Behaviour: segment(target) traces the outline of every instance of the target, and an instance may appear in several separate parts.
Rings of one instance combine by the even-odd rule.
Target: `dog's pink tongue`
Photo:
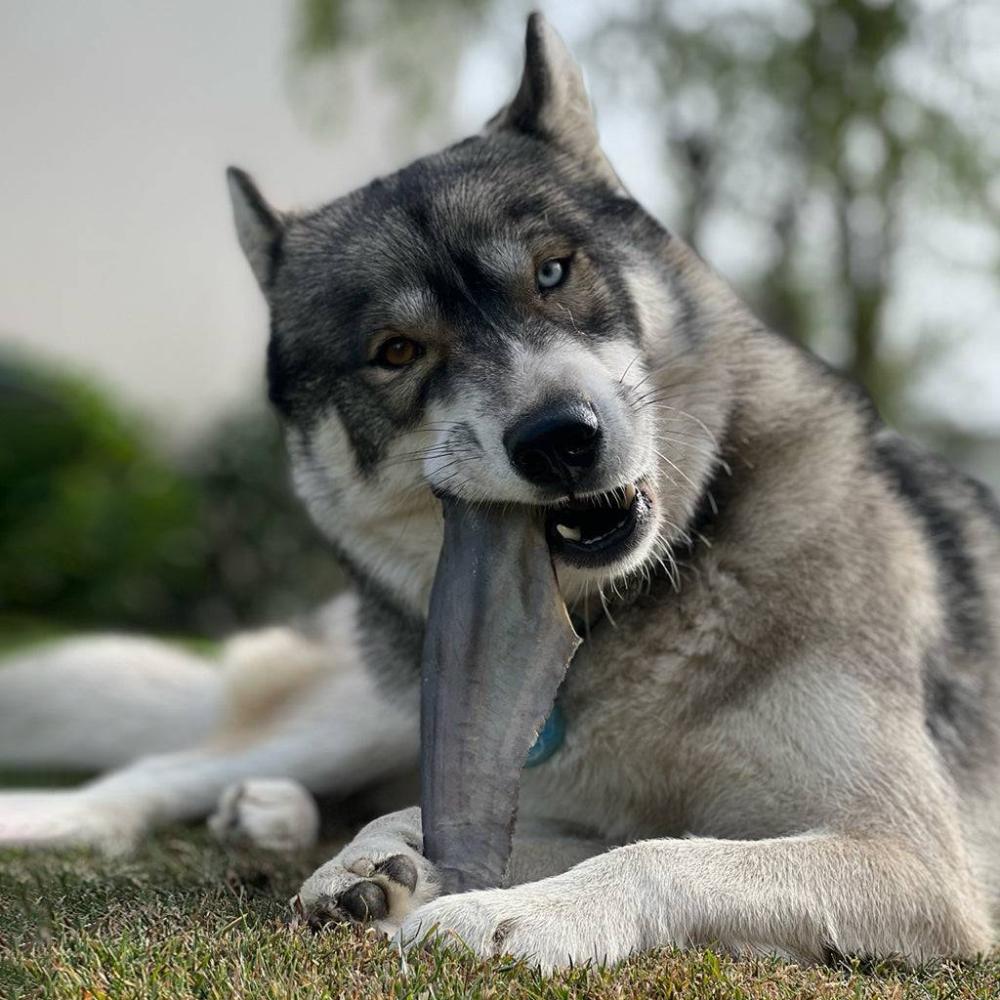
[[[521,769],[538,730],[551,710],[566,669],[580,641],[572,627],[558,587],[539,513],[523,508],[500,512],[446,498],[444,540],[432,592],[422,663],[421,794],[424,852],[440,871],[446,892],[500,886],[509,860]]]

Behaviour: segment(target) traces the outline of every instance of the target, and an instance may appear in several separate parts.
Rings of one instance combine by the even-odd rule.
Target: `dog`
[[[89,712],[83,727],[108,734],[93,763],[109,767],[151,748],[159,751],[73,792],[10,796],[1,805],[0,840],[23,844],[88,843],[122,850],[153,825],[214,813],[216,831],[290,849],[316,836],[309,790],[344,795],[411,770],[418,750],[418,680],[423,627],[442,536],[439,493],[477,503],[530,505],[542,509],[561,591],[585,638],[558,697],[566,732],[547,761],[524,771],[509,886],[442,896],[434,867],[422,856],[420,810],[411,807],[377,818],[303,884],[295,905],[309,922],[369,921],[407,944],[430,935],[463,941],[479,956],[514,954],[547,969],[590,960],[612,962],[656,946],[716,943],[733,954],[765,953],[813,963],[837,956],[970,957],[991,947],[1000,898],[1000,508],[987,490],[889,430],[862,391],[794,344],[765,328],[700,258],[632,199],[602,151],[581,73],[558,36],[537,13],[528,20],[524,73],[515,97],[476,135],[312,212],[280,213],[241,170],[228,175],[239,241],[270,307],[269,395],[284,423],[295,486],[354,579],[352,589],[301,623],[234,639],[223,672],[144,640],[104,639],[37,651],[0,670],[4,753],[22,763],[46,763],[43,734]],[[86,743],[63,736],[63,753],[87,760]],[[98,683],[102,702],[84,707],[78,691]],[[23,709],[43,680],[52,696]],[[191,709],[183,732],[168,723]]]

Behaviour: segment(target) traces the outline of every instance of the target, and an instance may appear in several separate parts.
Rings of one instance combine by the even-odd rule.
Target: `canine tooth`
[[[556,523],[556,530],[560,536],[567,540],[578,541],[582,540],[582,534],[580,528],[572,528],[560,523]]]
[[[634,484],[630,484],[625,487],[624,494],[624,507],[630,507],[636,498],[637,491]]]

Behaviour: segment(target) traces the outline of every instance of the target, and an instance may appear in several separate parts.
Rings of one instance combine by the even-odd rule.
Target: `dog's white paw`
[[[320,818],[314,798],[301,784],[289,779],[253,779],[231,784],[225,789],[215,811],[208,821],[209,828],[220,841],[250,846],[278,852],[293,852],[309,848],[315,844],[319,836]]]
[[[460,949],[467,948],[481,958],[509,955],[526,961],[547,971],[588,962],[611,963],[625,957],[638,947],[638,929],[625,913],[617,912],[606,902],[595,907],[593,899],[576,898],[576,894],[554,878],[507,889],[483,890],[441,897],[413,912],[402,923],[397,939],[407,948],[434,940]]]
[[[371,923],[387,934],[396,931],[406,916],[437,895],[439,888],[434,866],[420,854],[422,845],[418,813],[416,825],[411,821],[416,810],[407,810],[374,821],[363,829],[337,856],[318,869],[304,884],[292,902],[300,915],[315,929],[329,923],[352,922]]]

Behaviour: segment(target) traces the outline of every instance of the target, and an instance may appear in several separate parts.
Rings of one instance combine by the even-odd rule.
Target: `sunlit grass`
[[[258,854],[228,855],[200,833],[177,831],[160,836],[133,860],[104,860],[82,853],[39,856],[0,853],[0,999],[54,997],[81,1000],[182,997],[302,999],[328,997],[399,998],[503,997],[526,998],[712,998],[716,1000],[808,998],[995,999],[1000,995],[1000,958],[967,966],[943,965],[914,972],[888,966],[877,970],[803,969],[776,961],[733,962],[708,950],[690,953],[657,952],[609,969],[582,968],[547,978],[522,965],[503,960],[487,963],[440,951],[411,955],[406,961],[375,933],[347,927],[316,935],[287,925],[287,901],[299,881],[331,848],[289,862]]]

